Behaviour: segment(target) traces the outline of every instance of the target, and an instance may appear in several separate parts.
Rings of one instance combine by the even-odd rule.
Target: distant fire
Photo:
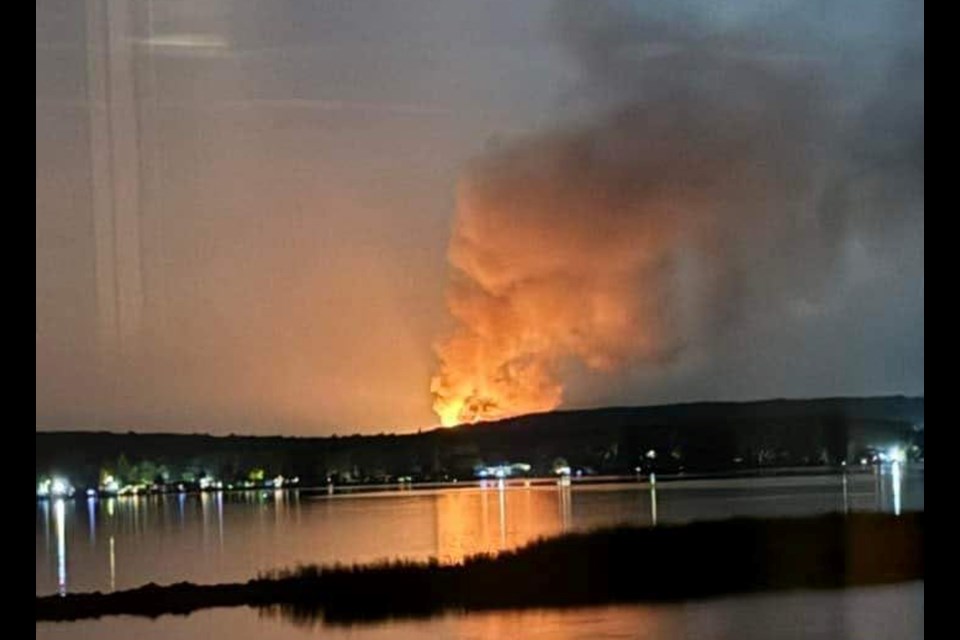
[[[610,371],[627,364],[668,362],[686,348],[695,367],[741,343],[736,333],[749,322],[808,322],[794,311],[858,285],[852,276],[850,246],[866,246],[884,221],[912,219],[922,229],[923,202],[922,11],[917,14],[914,30],[890,32],[890,40],[902,55],[885,52],[882,59],[903,60],[887,70],[912,90],[857,96],[848,79],[860,77],[859,67],[848,67],[847,54],[830,61],[820,49],[798,57],[794,34],[763,29],[754,39],[739,31],[700,32],[713,21],[706,17],[696,28],[631,11],[605,11],[589,2],[589,19],[571,4],[567,34],[584,58],[584,96],[603,95],[593,116],[489,146],[462,174],[448,258],[454,270],[446,301],[456,327],[436,348],[440,366],[431,381],[435,411],[446,426],[553,409],[564,400],[564,385],[592,370]],[[655,56],[636,55],[661,28],[671,45]]]
[[[604,171],[585,165],[577,148],[583,141],[578,134],[521,145],[483,157],[469,168],[458,189],[457,214],[448,255],[455,272],[447,296],[448,309],[458,325],[452,334],[436,346],[441,366],[431,381],[434,409],[445,426],[552,410],[563,401],[562,370],[572,362],[594,370],[610,370],[630,359],[658,359],[670,345],[661,311],[665,238],[667,207],[659,207],[656,215],[646,215],[642,209],[657,206],[641,194],[612,188]]]
[[[536,372],[513,367],[511,363],[505,363],[498,367],[499,371],[481,367],[467,369],[462,373],[456,371],[450,366],[445,367],[441,374],[433,378],[431,388],[434,398],[434,408],[444,426],[448,426],[509,417],[513,415],[551,410],[559,404],[562,398],[562,387],[543,372]]]

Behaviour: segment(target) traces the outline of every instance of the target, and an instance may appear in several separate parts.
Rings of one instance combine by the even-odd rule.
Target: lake
[[[654,485],[635,481],[599,484],[475,483],[464,486],[332,494],[321,491],[214,493],[45,502],[37,502],[36,549],[36,595],[81,591],[123,589],[148,583],[243,581],[263,571],[304,563],[365,562],[386,558],[438,558],[449,563],[471,554],[515,547],[542,536],[624,522],[650,525],[735,516],[797,515],[848,510],[923,511],[923,466],[909,466],[898,472],[776,476],[745,478],[662,479]],[[918,584],[830,593],[751,596],[669,606],[632,606],[550,612],[490,613],[383,624],[351,629],[324,627],[324,635],[358,637],[497,637],[519,623],[546,637],[595,635],[613,637],[673,637],[717,620],[714,635],[696,630],[693,637],[763,637],[769,629],[762,616],[792,616],[823,628],[823,636],[869,637],[846,629],[873,629],[876,620],[891,619],[877,628],[893,637],[911,637],[893,632],[906,626],[922,630],[923,586]],[[248,609],[202,611],[186,618],[164,617],[156,621],[121,618],[90,622],[37,625],[37,637],[63,637],[88,634],[100,637],[191,637],[229,628],[234,637],[300,637],[309,631],[270,614]]]

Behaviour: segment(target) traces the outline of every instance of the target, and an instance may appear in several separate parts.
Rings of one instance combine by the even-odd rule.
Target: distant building
[[[515,476],[522,476],[528,474],[531,469],[531,465],[524,463],[504,463],[504,464],[489,466],[477,466],[475,469],[475,475],[480,478],[505,478]]]

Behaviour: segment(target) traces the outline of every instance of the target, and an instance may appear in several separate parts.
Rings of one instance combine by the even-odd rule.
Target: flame
[[[448,256],[455,271],[447,293],[447,307],[457,323],[455,331],[435,347],[441,365],[430,383],[434,409],[443,425],[448,426],[553,410],[563,401],[562,375],[566,361],[575,360],[594,370],[611,370],[631,358],[653,356],[665,345],[658,307],[663,240],[658,216],[624,216],[620,209],[605,213],[592,185],[565,190],[562,175],[542,174],[539,181],[522,165],[544,166],[540,157],[507,157],[508,171],[501,171],[502,157],[473,166],[458,188],[456,218]],[[572,169],[560,166],[560,174]]]
[[[589,21],[578,10],[564,17],[579,50],[582,45],[586,72],[603,71],[583,86],[612,98],[609,111],[491,145],[467,167],[460,181],[448,258],[455,271],[446,301],[457,328],[436,347],[440,368],[431,381],[435,410],[445,425],[553,409],[563,401],[563,383],[583,374],[576,367],[606,371],[628,363],[664,364],[692,346],[701,363],[739,343],[738,324],[796,308],[796,301],[830,296],[843,279],[844,252],[864,210],[859,194],[888,192],[867,186],[895,177],[920,199],[876,202],[877,215],[915,210],[922,220],[922,166],[914,152],[923,149],[922,100],[904,106],[903,147],[890,146],[889,162],[862,164],[861,141],[895,123],[866,96],[851,99],[843,71],[831,80],[828,62],[812,74],[805,64],[782,64],[781,52],[794,59],[795,39],[771,32],[760,50],[750,51],[751,38],[691,40],[688,25],[661,23],[679,45],[636,65],[629,45],[645,41],[648,17],[628,11],[606,12],[590,5]],[[854,130],[835,116],[841,103],[864,117]],[[922,38],[899,42],[912,61],[922,60]],[[897,67],[912,74],[913,64]]]
[[[525,365],[515,360],[507,359],[498,365],[496,360],[460,371],[455,368],[454,360],[450,359],[448,365],[431,380],[431,389],[434,399],[433,407],[443,426],[470,424],[485,420],[494,420],[521,414],[548,411],[557,407],[562,399],[562,387],[538,362],[531,360]],[[459,339],[453,338],[442,347],[449,353]],[[482,351],[490,346],[481,341],[476,341],[473,345]]]
[[[555,409],[563,400],[564,384],[574,366],[609,371],[629,362],[662,363],[672,359],[690,338],[689,312],[677,302],[692,292],[688,283],[679,280],[679,265],[694,255],[701,264],[698,276],[715,284],[696,302],[697,308],[726,308],[725,292],[737,289],[736,274],[746,255],[767,255],[778,221],[766,206],[789,189],[782,176],[791,176],[793,153],[767,152],[769,135],[783,135],[777,117],[759,121],[753,113],[718,105],[711,109],[675,109],[670,101],[617,110],[593,125],[536,134],[487,151],[468,166],[457,189],[456,214],[447,258],[454,269],[446,304],[457,325],[451,336],[435,346],[441,366],[431,382],[435,411],[446,425]]]

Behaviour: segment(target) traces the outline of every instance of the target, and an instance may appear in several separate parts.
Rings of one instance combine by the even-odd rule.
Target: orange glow
[[[461,415],[463,408],[463,401],[459,399],[455,399],[448,401],[438,398],[434,401],[434,408],[436,412],[440,417],[441,425],[445,427],[452,427],[462,423]],[[434,380],[439,380],[435,377]]]
[[[521,146],[500,157],[483,158],[472,166],[458,188],[455,224],[447,255],[455,271],[447,292],[447,307],[458,324],[451,334],[435,346],[440,366],[430,383],[434,411],[446,426],[554,410],[562,403],[564,389],[562,372],[569,362],[578,362],[591,370],[610,371],[631,360],[657,361],[673,346],[664,314],[664,272],[676,210],[662,199],[626,194],[621,202],[595,196],[608,190],[592,173],[569,165],[563,139],[557,149]]]
[[[522,367],[517,363],[500,363],[497,358],[476,363],[462,370],[458,370],[448,364],[432,379],[431,388],[434,399],[433,407],[444,426],[454,426],[460,424],[470,424],[485,420],[494,420],[521,414],[548,411],[558,406],[562,396],[562,388],[540,364],[534,362]],[[445,344],[450,349],[455,339]]]

